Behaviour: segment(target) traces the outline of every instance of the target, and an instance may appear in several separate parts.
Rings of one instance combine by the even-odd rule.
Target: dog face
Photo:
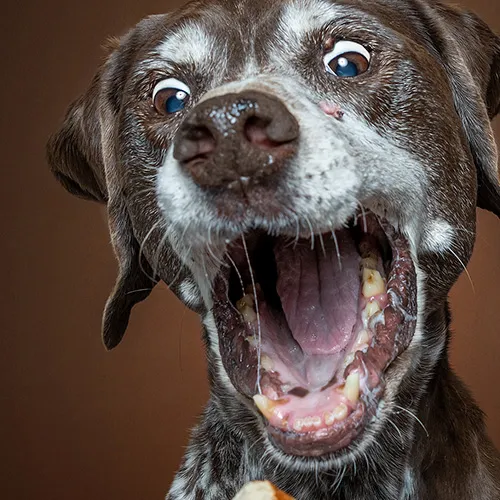
[[[427,385],[428,368],[435,365],[446,345],[446,296],[470,257],[474,241],[476,204],[500,215],[500,197],[496,150],[489,121],[496,113],[500,102],[500,41],[477,17],[429,2],[375,0],[368,2],[307,0],[286,2],[193,2],[174,14],[147,18],[118,42],[87,93],[71,107],[61,130],[49,143],[49,161],[56,176],[72,193],[107,203],[113,244],[120,264],[120,275],[105,310],[103,328],[105,345],[114,347],[124,334],[132,305],[146,297],[158,279],[165,281],[184,303],[204,316],[213,398],[235,427],[248,420],[246,431],[264,439],[269,452],[300,467],[344,461],[366,449],[382,433],[393,409],[410,399],[416,403]]]

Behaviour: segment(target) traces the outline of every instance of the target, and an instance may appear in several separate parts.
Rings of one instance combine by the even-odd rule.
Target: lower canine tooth
[[[363,283],[362,289],[362,293],[365,298],[369,298],[385,293],[385,283],[378,270],[364,268],[363,271],[363,275],[362,279]]]
[[[356,403],[359,399],[360,387],[360,377],[358,372],[354,371],[348,375],[345,383],[344,390],[344,394],[348,400],[352,403]]]
[[[273,411],[275,406],[274,402],[265,396],[260,394],[255,394],[253,398],[255,404],[262,414],[269,420],[273,415]]]

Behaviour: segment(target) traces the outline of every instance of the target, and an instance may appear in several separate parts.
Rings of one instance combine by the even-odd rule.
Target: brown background
[[[189,432],[208,395],[198,319],[181,305],[164,286],[156,289],[149,300],[136,307],[125,341],[113,353],[104,352],[99,336],[101,310],[115,277],[115,265],[103,216],[97,205],[78,200],[65,193],[50,176],[44,160],[44,144],[49,133],[53,132],[68,103],[83,91],[102,57],[100,45],[108,35],[121,33],[147,14],[169,11],[176,2],[147,0],[87,0],[83,2],[26,0],[3,5],[0,26],[0,80],[2,105],[0,109],[0,140],[3,162],[0,181],[2,276],[0,309],[2,316],[0,344],[1,389],[0,434],[0,499],[161,499],[166,492],[184,449]],[[463,277],[452,293],[456,332],[452,346],[452,361],[487,414],[490,433],[500,446],[500,369],[496,361],[500,352],[498,284],[500,280],[500,224],[492,215],[480,212],[478,245],[469,269],[476,289]],[[500,33],[500,16],[491,0],[464,1]]]

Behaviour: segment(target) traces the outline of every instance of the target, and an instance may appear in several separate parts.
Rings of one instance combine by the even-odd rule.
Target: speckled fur
[[[109,349],[117,345],[124,336],[132,306],[145,299],[158,281],[163,279],[185,304],[202,315],[211,394],[168,495],[167,500],[230,500],[246,481],[266,478],[299,500],[500,500],[500,456],[486,435],[483,414],[449,367],[447,349],[451,330],[447,295],[471,255],[474,243],[476,205],[500,215],[500,186],[498,180],[497,153],[490,122],[500,108],[500,40],[474,15],[428,0],[297,0],[272,2],[264,0],[196,0],[174,13],[147,18],[110,47],[111,53],[87,92],[71,106],[60,131],[48,142],[48,159],[55,177],[73,194],[106,204],[113,246],[119,263],[119,275],[103,316],[103,339]],[[313,459],[287,456],[272,446],[257,410],[233,388],[220,357],[217,328],[212,313],[211,282],[229,239],[255,227],[277,232],[319,232],[341,226],[360,204],[385,217],[408,238],[417,269],[419,317],[411,346],[387,369],[385,394],[375,419],[343,454]],[[216,201],[182,172],[172,153],[172,143],[184,115],[158,116],[150,104],[153,85],[168,74],[184,80],[193,90],[190,106],[229,92],[264,91],[285,102],[301,127],[301,144],[282,181],[259,205],[250,206],[238,220],[222,216],[213,208]],[[367,37],[374,52],[372,73],[359,84],[337,80],[333,85],[315,65],[318,38],[333,29],[346,36]],[[321,110],[320,102],[333,102],[344,114],[333,117]]]

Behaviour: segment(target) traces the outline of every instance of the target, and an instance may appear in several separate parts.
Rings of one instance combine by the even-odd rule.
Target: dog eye
[[[330,52],[323,57],[326,71],[339,77],[355,77],[367,71],[370,63],[371,56],[367,49],[358,43],[349,41],[338,41]]]
[[[170,78],[161,81],[154,87],[152,99],[155,109],[161,114],[165,115],[178,112],[185,108],[190,96],[190,88],[182,82],[174,78]]]

